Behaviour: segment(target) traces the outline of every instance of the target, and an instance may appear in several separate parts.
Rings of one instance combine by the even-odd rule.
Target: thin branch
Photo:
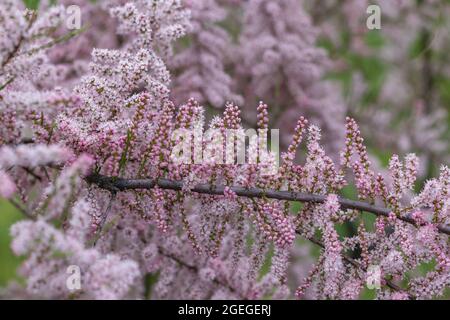
[[[86,31],[89,27],[89,25],[88,25],[81,28],[67,33],[58,38],[52,40],[38,47],[33,48],[22,53],[20,54],[23,55],[31,55],[43,50],[49,49],[58,44],[66,42]]]
[[[41,182],[42,181],[42,177],[34,172],[33,170],[27,167],[21,166],[21,167],[24,171],[30,175],[35,179],[36,179],[36,180]]]
[[[36,220],[36,217],[32,214],[26,209],[20,205],[17,201],[13,199],[9,199],[9,202],[16,208],[27,218],[32,220]]]
[[[15,56],[19,51],[25,38],[24,34],[26,33],[22,31],[22,33],[16,44],[13,48],[13,49],[8,55],[5,60],[1,63],[0,67],[2,68],[6,66]],[[30,18],[28,22],[27,31],[28,31],[36,20],[37,16],[37,12],[33,11],[32,10]]]
[[[25,39],[25,32],[22,32],[16,44],[13,48],[13,49],[8,55],[5,60],[3,60],[0,66],[0,69],[2,69],[13,60],[20,50]],[[32,26],[36,20],[37,18],[37,12],[35,11],[31,11],[26,31],[28,31]],[[8,80],[6,84],[2,85],[2,90],[4,85],[5,86],[6,86],[14,80],[14,78]]]
[[[112,191],[108,205],[104,213],[102,214],[101,219],[98,225],[98,231],[96,235],[95,234],[92,243],[93,246],[96,246],[97,243],[101,238],[103,234],[105,223],[108,217],[112,207],[114,201],[116,197],[116,193]]]
[[[192,272],[194,273],[198,273],[199,269],[195,266],[187,263],[173,254],[166,252],[160,248],[159,253],[165,257],[170,259],[176,262],[181,266],[186,268]],[[212,281],[216,284],[220,286],[225,287],[229,290],[234,293],[238,293],[231,285],[226,282],[221,281],[217,278]],[[240,297],[244,300],[247,300],[243,297]]]
[[[103,176],[97,174],[93,174],[86,177],[86,181],[91,184],[94,184],[103,189],[113,192],[144,189],[149,190],[157,186],[162,189],[180,191],[183,187],[183,182],[165,179],[127,179]],[[303,202],[304,203],[325,203],[327,196],[321,195],[297,192],[270,190],[265,190],[258,188],[247,188],[238,186],[234,186],[229,188],[239,196],[250,198],[268,198],[280,200]],[[339,202],[342,209],[351,209],[369,212],[375,215],[380,216],[389,217],[392,210],[382,207],[375,206],[361,201],[357,201],[339,197]],[[221,185],[199,184],[190,191],[201,194],[223,195],[225,186]],[[417,222],[412,218],[408,216],[401,216],[397,218],[412,225],[417,226]],[[444,225],[438,225],[439,232],[450,235],[450,226]]]
[[[350,264],[356,268],[366,272],[367,270],[356,260],[352,258],[345,254],[341,255],[345,261],[346,262]],[[405,292],[402,288],[397,285],[390,280],[386,278],[383,278],[383,279],[388,287],[393,290],[399,292]],[[319,240],[315,238],[308,238],[309,241],[315,244],[323,249],[325,248],[324,244]],[[410,294],[406,293],[407,294],[409,299],[411,300],[415,300],[416,298]]]
[[[13,77],[12,77],[8,79],[4,84],[0,85],[0,91],[7,87],[7,86],[13,82],[15,78]]]

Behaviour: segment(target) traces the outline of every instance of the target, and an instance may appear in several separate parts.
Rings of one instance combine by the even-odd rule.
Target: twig
[[[25,32],[22,32],[16,44],[13,49],[2,63],[1,63],[0,67],[2,68],[6,66],[15,56],[19,51],[25,38]],[[37,16],[37,15],[36,11],[31,11],[31,15],[29,20],[28,22],[27,31],[28,31],[36,20]]]
[[[102,236],[102,232],[106,221],[109,215],[109,213],[112,207],[112,205],[116,197],[116,193],[112,191],[108,205],[105,211],[102,215],[101,220],[98,226],[98,231],[96,235],[94,235],[93,241],[92,245],[95,246]]]
[[[85,178],[88,183],[96,185],[100,188],[113,192],[144,189],[149,190],[157,186],[162,189],[180,191],[183,187],[184,182],[165,179],[127,179],[103,176],[96,174],[92,174]],[[270,190],[265,190],[258,188],[246,188],[238,186],[233,186],[229,188],[239,196],[251,198],[266,198],[307,203],[325,203],[327,196],[321,195],[297,192]],[[375,206],[361,201],[357,201],[339,197],[339,202],[342,209],[351,209],[369,212],[375,215],[380,216],[388,217],[392,211],[388,208]],[[200,194],[223,195],[225,186],[221,185],[200,184],[191,189],[191,191]],[[412,218],[408,216],[400,216],[397,218],[412,225],[417,226],[417,222]],[[439,232],[450,235],[450,226],[444,225],[438,225]]]
[[[29,219],[34,220],[36,220],[36,217],[29,212],[24,208],[17,202],[13,199],[9,199],[9,202],[15,207],[25,216]]]
[[[356,268],[361,269],[361,270],[366,272],[367,270],[356,260],[352,258],[347,255],[343,254],[342,256],[345,261],[350,264]],[[400,292],[405,292],[402,288],[397,285],[390,280],[386,278],[383,279],[388,287],[395,291]],[[308,240],[320,247],[325,248],[324,244],[322,242],[315,238],[308,238]],[[416,298],[410,294],[408,292],[407,294],[410,300],[415,300]]]
[[[0,85],[0,91],[7,87],[7,86],[13,82],[15,78],[13,77],[12,77],[8,79],[4,84]]]
[[[31,55],[36,53],[42,50],[48,49],[56,45],[67,41],[73,38],[86,31],[89,27],[90,26],[84,26],[83,28],[72,31],[67,33],[62,36],[40,46],[35,48],[33,48],[22,53],[20,54],[23,55]]]
[[[160,254],[176,262],[180,265],[186,268],[195,273],[198,273],[198,268],[185,262],[181,259],[170,253],[166,252],[160,248],[159,251]],[[221,281],[217,278],[213,280],[214,283],[220,286],[225,287],[229,290],[234,293],[238,293],[237,292],[231,285],[226,282]],[[240,297],[245,300],[247,300],[243,297]]]

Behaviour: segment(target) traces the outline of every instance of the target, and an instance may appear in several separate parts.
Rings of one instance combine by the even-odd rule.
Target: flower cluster
[[[264,0],[253,0],[247,2],[244,8],[244,20],[241,34],[239,39],[241,60],[237,66],[237,73],[240,78],[252,80],[244,82],[248,87],[245,92],[246,104],[252,105],[256,97],[263,100],[276,108],[281,108],[278,112],[279,118],[273,120],[277,127],[283,127],[292,132],[295,126],[295,120],[299,114],[308,115],[310,119],[329,133],[330,137],[336,137],[334,141],[330,140],[330,149],[339,147],[339,140],[343,133],[342,126],[344,122],[343,115],[345,111],[344,107],[332,85],[325,81],[321,81],[329,66],[328,56],[324,50],[316,46],[318,31],[313,25],[309,16],[302,7],[300,1],[292,0],[284,0],[275,2]],[[289,135],[284,144],[289,143]]]
[[[208,103],[217,108],[222,108],[227,101],[242,102],[242,98],[234,92],[232,77],[225,72],[225,65],[229,56],[232,55],[232,47],[231,38],[229,34],[219,26],[219,23],[224,21],[227,15],[227,11],[215,0],[185,0],[186,6],[192,11],[192,19],[190,33],[190,45],[184,50],[171,59],[170,67],[174,69],[176,75],[173,85],[173,94],[176,100],[182,102],[192,97],[201,103]]]

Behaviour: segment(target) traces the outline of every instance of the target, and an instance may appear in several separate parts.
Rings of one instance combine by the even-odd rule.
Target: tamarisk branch
[[[128,179],[104,176],[96,174],[91,174],[84,179],[89,183],[96,185],[100,188],[114,193],[122,191],[144,189],[149,190],[157,186],[162,189],[180,191],[183,187],[183,182],[170,180],[161,178],[159,179]],[[250,198],[267,198],[281,200],[302,202],[303,203],[324,203],[327,196],[321,195],[297,192],[270,190],[265,190],[258,188],[248,188],[237,186],[233,186],[229,188],[239,196]],[[376,215],[388,217],[392,210],[382,207],[377,206],[364,202],[339,197],[339,202],[342,209],[351,209],[368,212]],[[226,186],[220,185],[200,184],[191,189],[191,191],[200,194],[223,195]],[[417,226],[416,220],[408,216],[399,216],[398,218],[403,221],[411,224]],[[450,235],[450,226],[440,225],[438,227],[439,232]]]
[[[165,179],[127,179],[103,176],[97,174],[93,174],[86,177],[87,182],[114,193],[123,191],[144,189],[149,190],[157,186],[162,189],[171,190],[182,190],[184,182]],[[238,196],[253,198],[263,198],[263,197],[280,200],[319,203],[325,202],[326,196],[319,195],[295,192],[268,190],[264,190],[257,188],[245,188],[237,186],[230,187]],[[363,202],[340,198],[339,201],[343,209],[355,209],[370,212],[376,215],[389,216],[390,209],[377,207]],[[225,186],[205,184],[194,186],[194,188],[190,190],[200,194],[219,195],[224,195]],[[404,290],[388,279],[384,279],[388,287],[395,291],[400,292]],[[359,263],[346,255],[343,255],[345,261],[357,268],[361,268],[365,271]],[[320,240],[313,238],[308,238],[308,240],[324,249],[324,245]],[[450,235],[450,230],[446,227],[441,226],[440,231]],[[413,220],[405,217],[403,220],[409,223],[416,224]],[[189,270],[197,271],[195,266],[185,265]],[[408,295],[410,300],[416,298]],[[168,258],[174,258],[169,255]],[[179,263],[184,264],[176,259]],[[233,292],[233,289],[229,287]]]

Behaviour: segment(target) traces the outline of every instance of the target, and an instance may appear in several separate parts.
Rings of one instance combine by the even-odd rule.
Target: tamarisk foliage
[[[193,98],[176,105],[171,98],[171,75],[166,63],[172,55],[174,42],[190,30],[190,13],[180,1],[115,1],[108,10],[117,23],[118,33],[129,40],[115,49],[93,49],[88,70],[75,84],[57,88],[58,80],[50,71],[56,66],[48,59],[34,63],[47,49],[30,49],[30,31],[45,23],[54,9],[40,17],[24,12],[19,2],[10,0],[0,4],[1,12],[8,11],[0,20],[2,26],[22,26],[0,40],[8,44],[0,54],[0,79],[6,83],[0,92],[0,118],[4,124],[0,131],[0,196],[10,201],[24,213],[24,219],[11,227],[12,251],[25,259],[19,271],[26,281],[24,287],[14,283],[3,292],[6,297],[104,299],[289,299],[293,298],[358,299],[375,265],[379,269],[380,282],[376,290],[377,299],[429,299],[442,296],[450,281],[449,233],[450,168],[442,166],[438,177],[428,181],[420,192],[414,193],[419,162],[415,154],[391,157],[387,177],[374,171],[358,125],[352,118],[346,118],[344,146],[338,157],[328,155],[322,145],[321,129],[300,115],[287,149],[280,152],[280,165],[274,152],[258,153],[263,146],[252,144],[244,149],[247,158],[260,153],[257,163],[231,164],[216,163],[211,156],[237,149],[238,145],[225,139],[226,131],[243,129],[240,107],[230,102],[225,104],[222,114],[207,122],[207,109]],[[202,134],[209,129],[217,129],[220,138],[213,145],[206,137],[196,142],[205,148],[201,162],[188,155],[191,161],[175,162],[171,154],[179,140],[173,134],[179,129]],[[266,133],[269,128],[269,107],[262,102],[255,108],[257,128]],[[74,265],[81,269],[81,289],[71,291],[66,285],[68,267]],[[358,227],[352,236],[344,237],[337,232],[337,225],[352,223]],[[306,241],[320,248],[320,256],[312,261]],[[358,199],[343,199],[344,188],[354,188]],[[418,269],[424,264],[432,265],[432,271],[420,275]],[[33,72],[13,72],[24,65],[33,65]],[[44,79],[53,89],[41,89],[36,79]],[[374,214],[373,224],[365,223],[361,216]],[[52,25],[45,32],[48,38],[57,26]],[[211,154],[210,145],[217,147]]]

